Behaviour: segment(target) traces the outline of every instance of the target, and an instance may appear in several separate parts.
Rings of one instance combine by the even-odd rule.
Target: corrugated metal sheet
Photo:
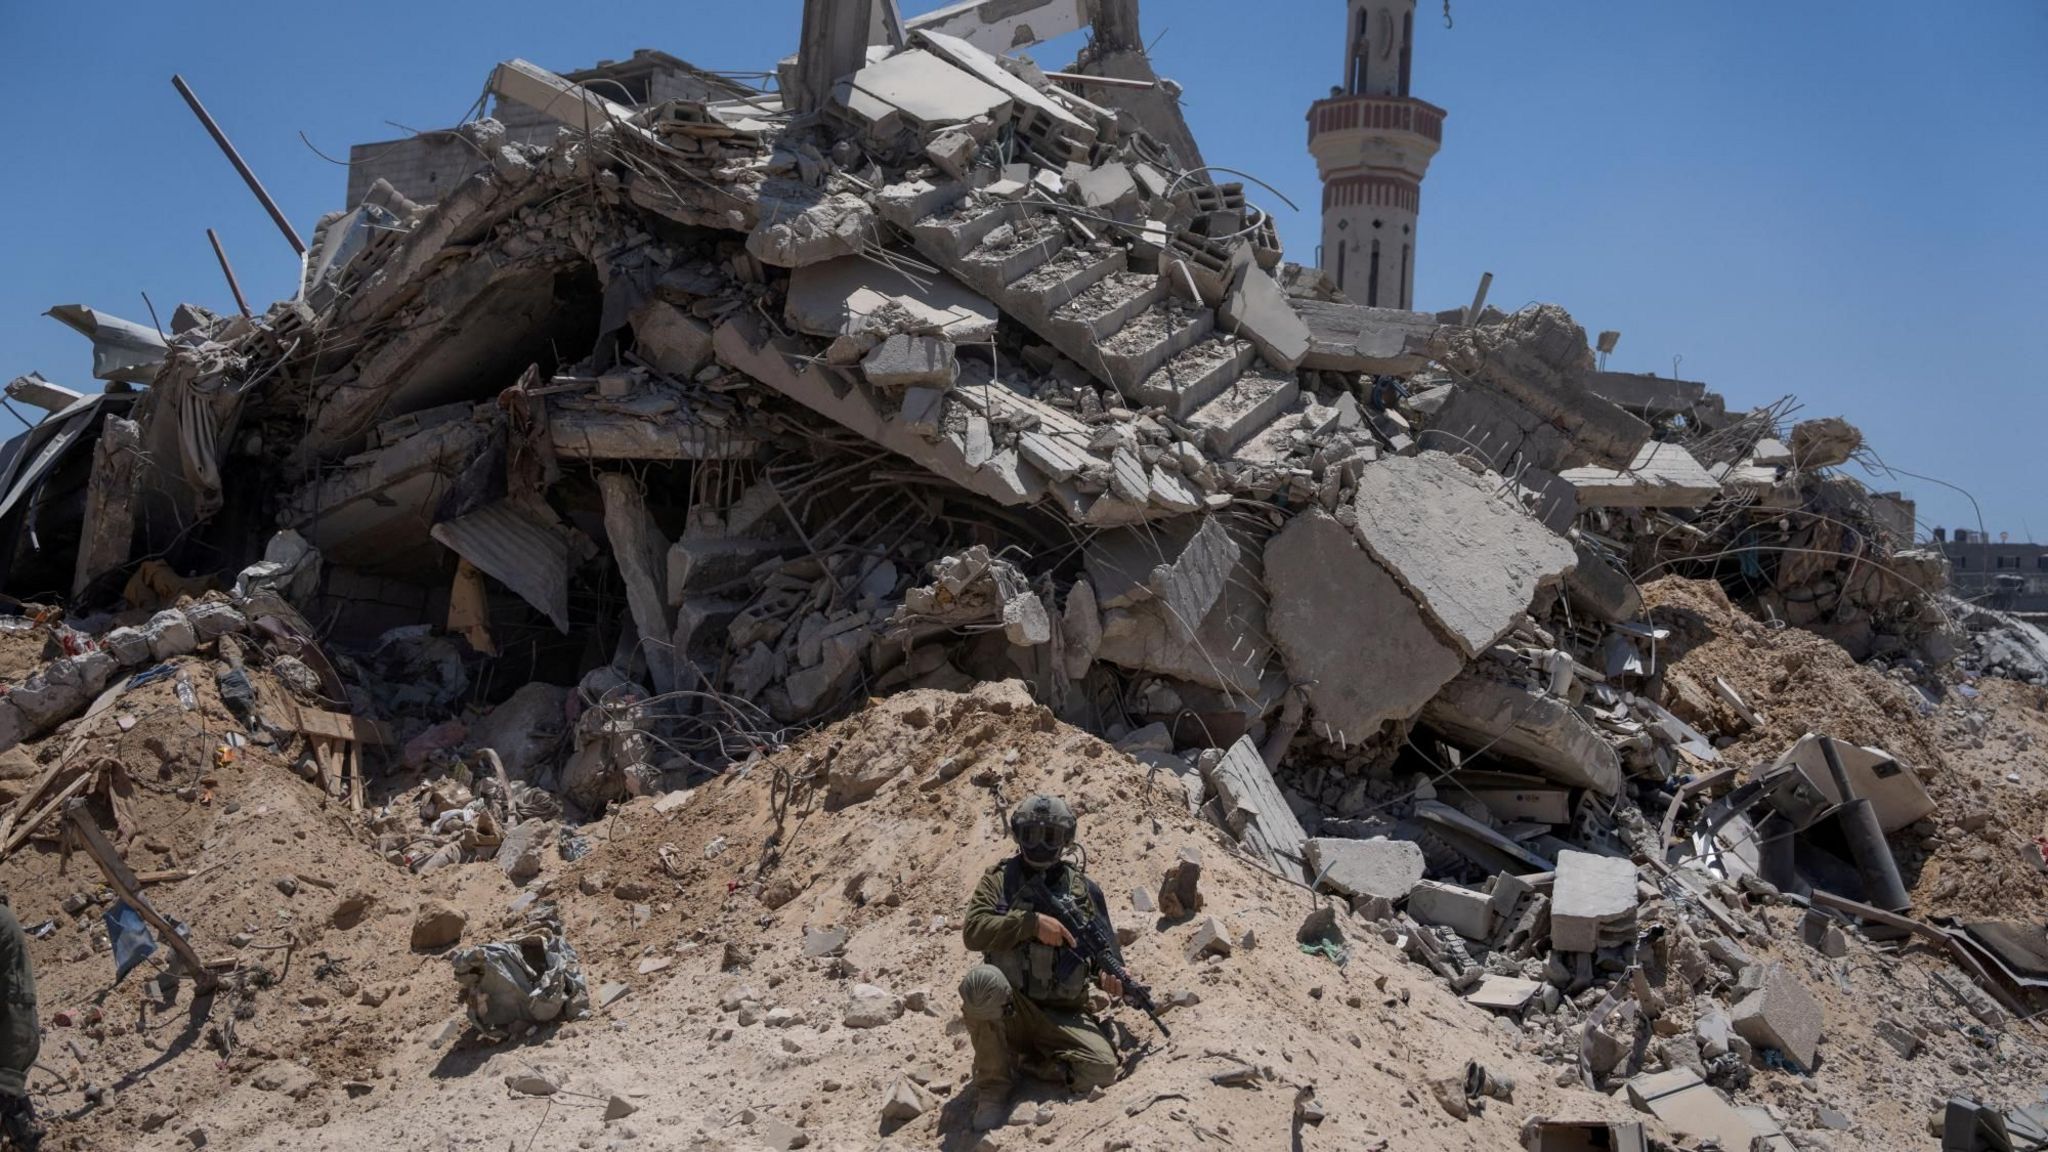
[[[503,499],[460,518],[434,525],[432,537],[511,589],[544,614],[564,633],[568,633],[569,538],[567,529],[558,523],[542,522],[540,514]]]

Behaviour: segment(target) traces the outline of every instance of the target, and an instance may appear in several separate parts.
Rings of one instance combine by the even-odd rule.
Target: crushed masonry
[[[1862,431],[1839,417],[1791,423],[1792,400],[1742,412],[1701,383],[1599,370],[1585,330],[1557,304],[1431,313],[1363,306],[1282,252],[1271,216],[1200,156],[1173,84],[1154,75],[1130,0],[958,4],[905,22],[892,4],[807,5],[803,45],[766,91],[664,56],[674,87],[625,95],[512,59],[488,79],[496,114],[451,130],[447,180],[351,171],[348,207],[321,219],[293,297],[242,315],[181,306],[169,334],[77,304],[49,311],[89,341],[94,395],[27,373],[5,389],[39,418],[0,452],[0,652],[23,646],[0,697],[0,752],[26,763],[0,822],[0,860],[96,803],[124,822],[134,766],[76,752],[153,682],[218,697],[235,727],[207,756],[274,749],[404,878],[484,865],[523,894],[502,925],[422,906],[410,943],[452,964],[469,1026],[491,1040],[632,1003],[623,984],[591,984],[547,893],[554,864],[593,852],[593,824],[645,797],[687,814],[706,780],[743,778],[822,726],[920,690],[1097,734],[1096,751],[1132,759],[1224,856],[1312,891],[1311,957],[1365,945],[1397,950],[1582,1085],[1686,1138],[1788,1147],[1778,1119],[1731,1103],[1756,1074],[1828,1064],[1827,972],[1852,970],[1869,940],[1911,940],[1986,1029],[2030,1019],[2048,990],[2039,925],[1949,920],[1905,893],[1931,845],[1986,830],[1945,809],[1938,764],[1862,725],[1783,727],[1808,665],[1742,682],[1678,667],[1715,621],[1661,596],[1707,596],[1754,646],[1787,632],[1911,684],[1930,717],[1985,676],[2048,683],[2048,639],[2021,618],[1942,597],[1947,562],[1841,466],[1866,455]],[[1210,974],[1264,953],[1193,840],[1171,830],[1132,902],[1172,923],[1185,960]],[[902,763],[834,752],[800,775],[826,813],[894,796]],[[1529,1122],[1529,1148],[1645,1147],[1640,1121],[1580,1113]],[[835,1026],[886,1031],[930,996],[852,983]],[[882,1122],[907,1129],[943,1112],[931,1076],[880,1079]],[[995,747],[944,759],[910,787],[1001,789]],[[803,952],[849,980],[875,963],[837,926],[805,924]],[[1095,34],[1072,72],[1047,73],[1016,52],[1085,26]],[[799,884],[763,865],[731,898],[801,909]],[[668,909],[666,885],[608,888],[635,930]],[[1796,912],[1815,942],[1794,964],[1770,946]],[[1486,1097],[1445,1082],[1443,1104],[1468,1121]],[[1884,1047],[1909,1060],[1931,1037],[1894,1026]],[[727,942],[712,968],[737,973],[755,957]],[[741,1018],[797,1023],[746,997]],[[699,863],[662,844],[669,880]],[[785,1032],[795,1066],[810,1028]]]

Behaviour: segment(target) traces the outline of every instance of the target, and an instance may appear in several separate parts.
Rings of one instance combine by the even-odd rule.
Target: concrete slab
[[[1422,368],[1427,363],[1429,342],[1439,326],[1434,316],[1423,313],[1303,299],[1293,301],[1294,309],[1311,332],[1311,346],[1302,366],[1313,370],[1363,374],[1406,375]]]
[[[1566,590],[1574,606],[1608,623],[1620,623],[1637,619],[1642,613],[1641,591],[1632,578],[1606,556],[1584,541],[1574,540],[1573,545],[1578,558],[1577,568],[1565,578]]]
[[[1823,1031],[1823,1019],[1819,1003],[1791,969],[1781,964],[1772,964],[1763,969],[1760,987],[1734,1006],[1730,1016],[1735,1032],[1758,1048],[1776,1049],[1805,1072],[1813,1070]]]
[[[1561,473],[1561,478],[1574,487],[1581,506],[1620,508],[1701,508],[1721,494],[1722,484],[1679,445],[1654,441],[1643,446],[1626,469],[1615,470],[1597,466],[1569,469]]]
[[[1476,473],[1456,459],[1438,451],[1384,460],[1363,472],[1356,495],[1354,528],[1368,552],[1409,591],[1467,658],[1475,657],[1507,634],[1527,611],[1538,592],[1560,580],[1578,564],[1572,546],[1496,495],[1506,483],[1492,472]]]
[[[1444,687],[1419,713],[1424,726],[1472,748],[1486,747],[1492,755],[1524,763],[1555,782],[1592,789],[1605,796],[1618,795],[1623,779],[1619,756],[1605,738],[1564,701],[1536,690],[1495,677],[1484,664],[1471,667]]]
[[[965,39],[950,35],[936,27],[918,31],[916,42],[944,61],[1006,97],[1019,109],[1029,109],[1056,123],[1068,138],[1085,147],[1093,144],[1098,136],[1094,126],[1073,113],[1058,100],[1020,79],[988,52]]]
[[[1585,332],[1564,309],[1551,305],[1534,305],[1492,324],[1479,327],[1449,327],[1439,330],[1434,345],[1435,358],[1458,374],[1509,397],[1567,435],[1574,445],[1574,464],[1596,463],[1618,468],[1629,462],[1651,435],[1646,422],[1588,390],[1586,383],[1595,366]]]
[[[1698,1074],[1682,1067],[1665,1072],[1635,1077],[1626,1083],[1629,1100],[1638,1110],[1654,1114],[1676,1137],[1714,1140],[1726,1149],[1747,1149],[1759,1134],[1754,1124],[1740,1113],[1720,1092],[1704,1083]]]
[[[1487,977],[1478,988],[1466,995],[1466,1001],[1479,1007],[1514,1013],[1521,1011],[1540,994],[1544,985],[1537,981],[1497,975]]]
[[[1405,899],[1423,877],[1427,866],[1421,847],[1413,842],[1381,839],[1363,840],[1324,837],[1307,840],[1306,853],[1309,877],[1319,890],[1349,897],[1377,897],[1395,901]]]
[[[1008,122],[1013,108],[1011,96],[927,51],[911,49],[862,69],[840,84],[837,96],[850,107],[849,93],[857,93],[897,111],[912,122],[925,127],[965,123],[983,116],[997,123]]]
[[[1164,525],[1112,530],[1097,534],[1084,548],[1084,563],[1101,607],[1108,609],[1128,608],[1157,599],[1168,620],[1178,625],[1183,637],[1191,636],[1222,594],[1224,586],[1241,557],[1241,548],[1217,516],[1178,519]]]
[[[1203,773],[1205,782],[1216,799],[1217,814],[1222,823],[1247,851],[1275,872],[1290,877],[1301,876],[1307,837],[1295,815],[1283,798],[1256,745],[1247,737],[1241,739],[1213,766]]]
[[[1643,374],[1612,372],[1594,372],[1587,377],[1586,384],[1589,391],[1625,409],[1651,419],[1660,419],[1685,414],[1704,401],[1707,394],[1707,384]]]
[[[935,332],[959,343],[986,342],[995,333],[1000,313],[990,300],[943,273],[929,275],[922,284],[864,258],[851,257],[800,267],[791,276],[785,315],[791,327],[802,333],[829,339],[892,331],[899,321],[882,318],[898,308],[902,323],[920,330]]]
[[[1270,365],[1287,373],[1299,369],[1311,351],[1312,339],[1309,327],[1297,313],[1292,302],[1270,275],[1254,264],[1243,267],[1223,300],[1219,313],[1223,330],[1250,340]]]
[[[1591,952],[1633,937],[1638,902],[1636,866],[1628,859],[1566,850],[1558,854],[1556,877],[1552,893],[1551,936],[1553,950],[1567,952]]]
[[[1272,599],[1267,624],[1292,681],[1303,686],[1318,729],[1346,742],[1362,740],[1389,721],[1411,719],[1462,669],[1464,659],[1427,625],[1420,610],[1382,566],[1367,555],[1351,531],[1319,508],[1297,517],[1268,543],[1264,557],[1266,582]]]
[[[1572,455],[1571,441],[1554,427],[1508,397],[1490,389],[1464,384],[1450,384],[1415,397],[1411,403],[1425,424],[1417,439],[1421,448],[1453,454],[1470,453],[1496,471],[1508,474],[1524,464],[1553,473]]]

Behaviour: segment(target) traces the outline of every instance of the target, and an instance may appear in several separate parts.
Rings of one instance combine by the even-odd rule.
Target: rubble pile
[[[1850,931],[1939,951],[1998,1019],[2026,1016],[2043,985],[2020,931],[1917,920],[1902,867],[1936,810],[1928,755],[1844,731],[1785,732],[1744,756],[1784,686],[1682,671],[1690,618],[1645,590],[1668,575],[1709,582],[1766,628],[1811,632],[1916,684],[1937,709],[1952,657],[1985,674],[2048,678],[2048,646],[2018,624],[1941,601],[1942,557],[1913,547],[1910,512],[1837,471],[1864,448],[1846,420],[1790,421],[1791,401],[1740,413],[1699,383],[1599,371],[1584,331],[1558,306],[1436,315],[1357,306],[1283,254],[1271,215],[1202,161],[1164,81],[1104,27],[1074,73],[1049,74],[1013,51],[1031,36],[952,9],[869,43],[819,15],[772,92],[704,74],[700,94],[632,108],[522,60],[498,68],[492,92],[561,126],[551,142],[517,143],[491,118],[461,127],[480,164],[432,204],[379,184],[316,231],[298,295],[251,316],[179,308],[167,337],[82,307],[57,310],[91,339],[104,393],[63,403],[6,450],[0,585],[27,609],[0,636],[38,638],[0,698],[0,748],[33,744],[202,651],[246,739],[290,754],[391,866],[420,877],[490,860],[516,885],[590,850],[582,826],[633,801],[753,769],[807,731],[888,693],[1021,681],[1037,706],[1139,758],[1262,868],[1313,890],[1473,1003],[1505,1015],[1570,1079],[1717,1140],[1786,1139],[1767,1118],[1725,1104],[1760,1069],[1814,1070],[1827,1033],[1802,973],[1745,951],[1789,906],[1832,955]],[[574,1017],[588,996],[560,921],[523,921],[520,937],[457,954],[477,1030]],[[119,795],[118,772],[60,757],[5,818],[25,836],[87,786]],[[832,806],[863,802],[897,773],[884,749],[807,772]]]

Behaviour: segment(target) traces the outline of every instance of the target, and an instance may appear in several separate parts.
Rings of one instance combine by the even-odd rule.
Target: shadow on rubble
[[[185,1024],[176,1037],[164,1044],[156,1057],[143,1066],[124,1072],[111,1087],[116,1093],[147,1080],[154,1073],[189,1051],[201,1036],[203,1027],[210,1018],[217,994],[211,991],[194,995],[185,1015]]]
[[[462,1079],[476,1072],[493,1057],[504,1052],[543,1047],[554,1038],[560,1026],[558,1022],[534,1027],[522,1036],[495,1041],[489,1040],[473,1026],[464,1027],[460,1034],[450,1043],[447,1051],[429,1071],[429,1076],[436,1080]]]
[[[971,1119],[975,1106],[975,1092],[970,1088],[956,1093],[945,1102],[939,1111],[938,1130],[941,1134],[940,1152],[965,1152],[978,1146],[985,1136],[1001,1136],[1001,1129],[996,1134],[973,1131]],[[1079,1099],[1063,1088],[1021,1076],[1011,1099],[1011,1128],[1031,1125],[1039,1108],[1044,1105],[1057,1105]]]

